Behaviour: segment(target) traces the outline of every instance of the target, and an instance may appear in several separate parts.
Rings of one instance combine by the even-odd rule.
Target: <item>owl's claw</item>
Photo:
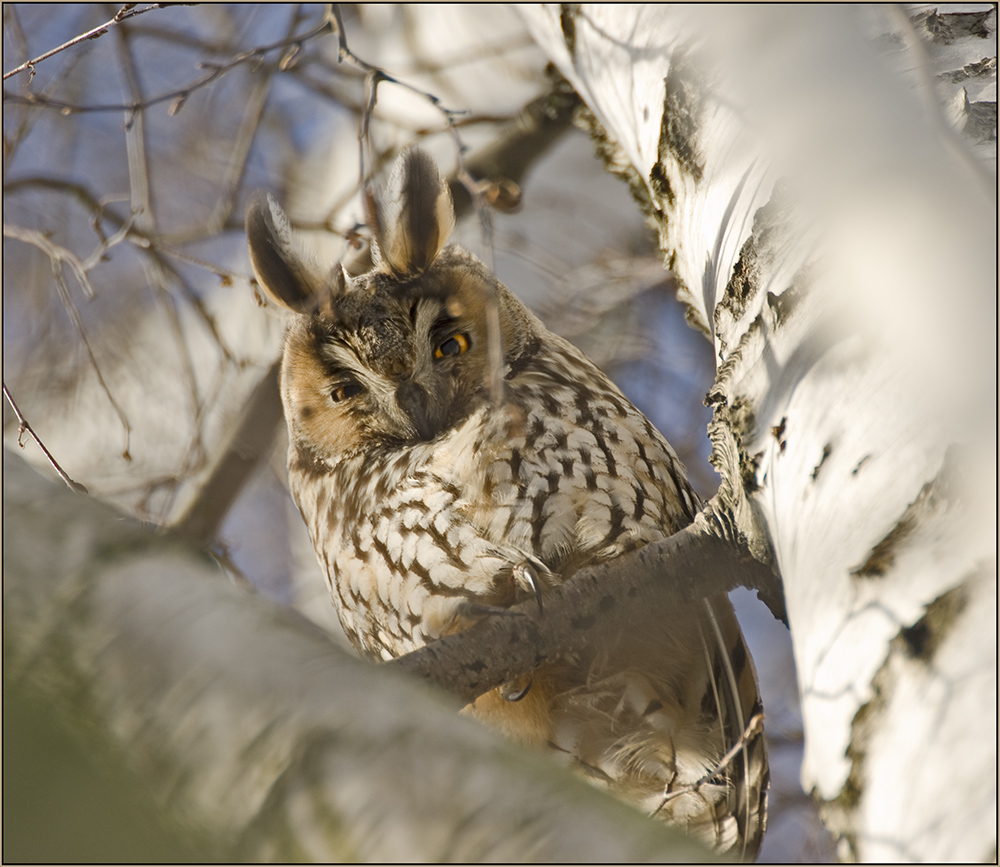
[[[527,676],[527,683],[519,690],[513,691],[514,682],[513,681],[503,686],[500,693],[504,700],[508,702],[515,703],[520,701],[527,696],[533,684],[532,676]]]
[[[544,612],[541,591],[541,586],[534,568],[530,563],[525,562],[514,568],[514,575],[515,579],[520,585],[528,587],[533,591],[538,607],[539,617],[543,616]]]

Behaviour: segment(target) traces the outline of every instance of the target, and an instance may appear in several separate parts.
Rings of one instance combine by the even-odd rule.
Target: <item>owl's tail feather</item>
[[[711,687],[719,713],[721,743],[729,747],[713,771],[713,775],[723,774],[732,780],[730,803],[731,813],[737,824],[741,857],[753,856],[759,847],[766,823],[766,802],[768,778],[766,744],[763,734],[763,712],[752,661],[743,636],[734,619],[726,631],[712,600],[705,599],[703,603],[711,636],[702,636]],[[709,641],[715,646],[716,653],[710,652]]]

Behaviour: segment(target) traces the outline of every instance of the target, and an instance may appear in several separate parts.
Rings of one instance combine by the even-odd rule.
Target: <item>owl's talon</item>
[[[523,586],[529,587],[534,593],[537,602],[539,617],[544,616],[544,612],[541,591],[541,586],[539,582],[534,567],[529,563],[525,562],[515,568],[515,579]]]
[[[526,685],[517,692],[504,691],[511,686],[512,682],[501,687],[501,695],[505,701],[515,703],[520,701],[527,696],[531,689],[533,684],[532,676],[528,676]]]

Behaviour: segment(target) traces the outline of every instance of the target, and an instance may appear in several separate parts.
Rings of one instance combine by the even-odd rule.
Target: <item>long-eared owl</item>
[[[297,254],[286,218],[270,197],[257,197],[247,212],[247,235],[256,278],[271,297],[293,313],[285,340],[281,391],[289,434],[288,466],[291,491],[308,528],[342,625],[360,655],[386,661],[468,626],[484,612],[544,593],[581,569],[667,537],[692,521],[699,503],[671,446],[605,375],[570,343],[551,332],[470,253],[447,242],[455,221],[451,196],[432,159],[416,148],[399,157],[381,206],[374,210],[373,268],[352,278],[339,266],[318,268]],[[481,697],[465,711],[510,736],[565,756],[589,780],[724,851],[753,858],[763,836],[768,771],[763,734],[745,730],[760,708],[755,672],[729,600],[719,596],[678,609],[659,629],[610,639],[604,645],[548,663],[517,689],[503,687]]]

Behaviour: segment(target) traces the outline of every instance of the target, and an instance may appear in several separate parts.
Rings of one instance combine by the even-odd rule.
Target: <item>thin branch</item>
[[[10,130],[5,130],[4,145],[5,158],[9,160],[13,157],[20,145],[29,135],[41,115],[39,112],[24,111],[16,113],[11,111],[12,119]],[[74,79],[79,62],[83,56],[82,52],[67,56],[66,60],[54,73],[41,89],[41,94],[45,99],[58,92],[64,82]],[[14,4],[9,4],[4,6],[5,20],[8,6],[13,10]]]
[[[223,229],[234,211],[245,174],[250,151],[259,129],[270,90],[274,67],[268,66],[264,75],[259,77],[250,88],[250,92],[245,101],[245,108],[239,128],[232,139],[232,144],[220,183],[221,190],[212,213],[201,229],[205,234],[214,235]]]
[[[772,591],[779,582],[771,567],[754,559],[744,546],[719,537],[703,511],[692,524],[665,540],[647,546],[603,564],[580,571],[548,596],[544,617],[539,615],[537,603],[533,598],[492,617],[488,617],[462,633],[448,636],[387,664],[424,678],[470,702],[492,689],[535,670],[545,662],[579,650],[595,641],[595,634],[605,631],[654,629],[671,609],[741,587]]]
[[[3,190],[6,195],[26,189],[40,188],[70,195],[78,201],[83,207],[94,212],[96,217],[101,220],[105,215],[119,227],[131,221],[120,216],[108,208],[96,194],[84,184],[67,178],[60,178],[53,175],[31,175],[4,182]]]
[[[352,52],[348,45],[346,31],[338,4],[327,4],[325,20],[338,36],[338,62],[347,61],[366,75],[366,89],[369,95],[362,116],[359,136],[361,147],[361,185],[367,184],[363,147],[369,136],[369,129],[377,99],[377,87],[382,80],[398,85],[427,100],[443,115],[456,144],[456,152],[459,168],[458,178],[465,180],[466,175],[462,160],[466,147],[459,136],[454,122],[455,118],[468,114],[467,109],[448,109],[437,95],[409,83],[364,60]],[[475,201],[480,201],[480,192],[474,180],[468,177],[469,193]]]
[[[94,214],[93,227],[101,242],[85,260],[81,261],[75,253],[52,242],[48,236],[38,231],[12,224],[4,224],[3,234],[37,247],[50,257],[64,261],[70,266],[88,298],[94,298],[94,291],[87,274],[105,258],[106,251],[125,239],[172,276],[185,299],[191,306],[208,331],[220,346],[226,359],[238,365],[243,364],[223,340],[212,315],[206,308],[195,289],[165,257],[170,257],[202,268],[220,277],[224,283],[246,276],[171,248],[173,243],[183,243],[191,240],[187,235],[175,237],[168,233],[148,231],[135,224],[131,215],[126,220],[99,200],[94,193],[81,184],[67,180],[47,177],[33,176],[9,182],[5,186],[5,193],[36,187],[66,193]],[[107,219],[119,228],[109,237],[105,237],[100,227],[101,219]],[[199,230],[198,238],[207,233]]]
[[[228,287],[241,280],[245,280],[247,275],[241,271],[235,271],[204,259],[170,247],[158,244],[156,248],[162,255],[199,268],[217,276],[223,286]],[[223,350],[227,359],[236,363],[236,359],[224,345]],[[221,337],[213,330],[217,338],[221,341]]]
[[[242,53],[223,64],[203,62],[198,67],[211,70],[205,75],[186,86],[139,102],[128,104],[111,104],[79,105],[41,98],[33,94],[20,94],[4,93],[4,100],[16,103],[34,105],[44,108],[56,109],[66,114],[122,111],[134,114],[164,102],[173,101],[168,112],[172,115],[177,114],[192,93],[206,86],[238,66],[277,49],[301,45],[329,32],[329,25],[325,20],[319,26],[305,34],[255,48]]]
[[[401,86],[426,99],[430,102],[448,118],[465,114],[466,110],[454,110],[446,108],[439,97],[432,93],[421,89],[388,73],[383,69],[368,62],[359,57],[350,50],[347,42],[346,31],[338,4],[327,4],[324,20],[324,24],[332,29],[338,35],[338,62],[348,61],[366,75],[377,74],[379,78]]]
[[[756,713],[749,721],[745,729],[737,740],[717,764],[704,774],[700,779],[693,783],[665,793],[660,804],[650,815],[655,816],[670,801],[682,795],[697,791],[703,786],[709,783],[728,766],[749,742],[763,733],[764,713]]]
[[[121,455],[127,462],[132,460],[130,449],[132,427],[124,411],[113,394],[105,379],[78,309],[72,298],[62,270],[62,264],[55,259],[51,259],[54,280],[63,305],[83,343],[100,386],[116,413],[123,428],[124,438],[124,447]]]
[[[55,268],[58,263],[65,262],[70,267],[77,279],[86,297],[92,300],[95,296],[95,292],[87,274],[88,269],[72,251],[55,243],[46,235],[39,231],[8,223],[3,223],[3,236],[18,240],[36,247],[46,254]],[[96,252],[89,257],[87,261],[99,261],[105,248],[102,243]]]
[[[128,170],[130,205],[137,229],[148,236],[155,233],[159,221],[149,167],[149,137],[147,133],[145,112],[133,111],[126,113],[124,128]],[[174,294],[170,291],[168,277],[159,256],[152,255],[142,258],[142,265],[146,280],[167,319],[177,350],[181,375],[189,402],[192,418],[196,420],[200,417],[202,410],[195,364],[188,351],[185,331]],[[142,104],[144,96],[133,50],[133,40],[130,30],[123,28],[116,32],[120,46],[119,61],[123,76],[123,85],[132,104]],[[194,445],[200,448],[200,427],[195,423]]]
[[[139,4],[130,3],[123,5],[112,19],[105,23],[73,38],[67,42],[24,63],[3,75],[3,81],[26,70],[30,70],[29,80],[34,74],[35,66],[45,60],[69,48],[88,40],[96,39],[108,32],[110,28],[125,20],[153,10],[180,4],[168,3],[158,3],[139,9],[133,8]]]
[[[100,384],[123,425],[125,440],[122,456],[127,460],[131,460],[130,449],[131,425],[105,381],[84,327],[82,319],[73,301],[63,273],[63,263],[67,263],[76,277],[85,295],[92,299],[96,295],[87,275],[87,270],[74,253],[56,244],[39,231],[4,223],[3,230],[4,235],[36,246],[48,256],[52,267],[54,280],[62,303],[84,344]],[[88,258],[88,262],[98,262],[101,256],[95,254]]]
[[[4,381],[2,384],[3,393],[19,421],[18,442],[19,447],[23,449],[24,445],[22,438],[24,433],[28,434],[36,443],[58,475],[73,491],[85,494],[89,493],[88,489],[83,485],[73,480],[63,469],[35,432],[18,407]]]
[[[243,117],[239,128],[231,140],[232,145],[220,183],[221,190],[211,215],[197,230],[201,236],[217,234],[225,227],[233,213],[245,174],[249,155],[263,116],[273,77],[276,71],[291,69],[290,59],[299,51],[304,40],[295,37],[293,32],[300,20],[298,15],[293,15],[288,24],[283,42],[291,44],[286,53],[276,66],[269,63],[263,70],[263,75],[257,76],[244,103]],[[179,110],[183,103],[174,103],[170,110],[174,113]],[[314,32],[321,32],[323,25]]]
[[[171,276],[184,299],[195,312],[198,318],[220,348],[226,360],[238,365],[244,364],[223,339],[216,323],[215,317],[205,304],[194,286],[185,278],[183,274],[167,257],[175,257],[185,261],[185,257],[172,250],[159,246],[153,241],[142,239],[144,243],[135,244],[162,269]],[[194,264],[201,264],[187,257],[186,261],[190,261]],[[219,273],[215,268],[207,266],[214,273]],[[167,296],[171,297],[173,293],[167,292]]]

